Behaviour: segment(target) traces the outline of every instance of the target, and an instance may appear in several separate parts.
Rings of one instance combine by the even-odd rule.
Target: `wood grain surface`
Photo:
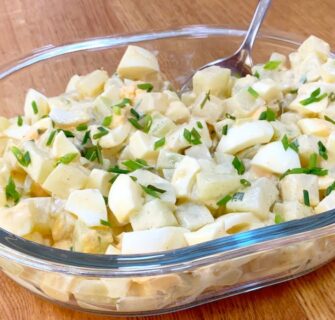
[[[0,64],[42,46],[50,44],[58,44],[91,37],[168,28],[190,24],[226,25],[246,29],[257,1],[249,0],[108,0],[0,0]],[[321,320],[335,319],[335,261],[311,274],[289,282],[205,305],[177,313],[149,318],[160,320],[181,319],[185,320],[192,319],[292,319],[296,320],[313,319]],[[328,41],[335,51],[335,0],[316,1],[312,0],[275,0],[262,28],[267,31],[280,30],[305,36],[314,34]],[[105,318],[73,311],[54,305],[35,296],[19,286],[1,274],[0,307],[0,320],[88,320]]]

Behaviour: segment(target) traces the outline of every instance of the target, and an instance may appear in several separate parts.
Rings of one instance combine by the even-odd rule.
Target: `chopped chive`
[[[128,120],[136,129],[141,130],[142,128],[143,127],[139,124],[137,119],[133,118],[129,118]]]
[[[113,184],[117,178],[118,178],[119,174],[115,174],[109,181],[109,183]]]
[[[20,128],[23,124],[23,120],[22,116],[18,116],[17,119],[17,124]]]
[[[62,131],[67,138],[71,138],[75,137],[73,133],[72,132],[68,130],[58,129],[58,131]]]
[[[301,104],[304,106],[308,105],[312,103],[318,102],[327,97],[327,93],[324,93],[320,95],[322,89],[318,88],[312,92],[309,97],[300,101],[300,105]]]
[[[152,119],[151,115],[148,115],[148,114],[144,116],[142,120],[143,124],[142,123],[142,128],[143,132],[148,133],[151,127],[152,123]]]
[[[199,129],[203,129],[203,126],[201,122],[199,121],[195,122],[197,123],[197,126]]]
[[[56,130],[53,130],[50,134],[46,143],[47,146],[51,146],[53,142],[55,136],[57,132]]]
[[[250,93],[253,97],[258,98],[259,96],[258,92],[255,90],[250,86],[248,88],[249,95]]]
[[[306,206],[310,206],[310,202],[309,193],[307,190],[303,190],[303,195],[304,203]]]
[[[69,153],[59,158],[57,164],[61,163],[64,164],[68,164],[72,162],[77,156],[79,154],[75,153]]]
[[[281,63],[281,61],[279,60],[272,60],[268,61],[264,66],[264,69],[267,70],[274,70],[278,68],[278,67]]]
[[[298,89],[293,89],[288,92],[291,94],[297,94],[298,93]]]
[[[167,192],[165,191],[167,190],[160,189],[152,185],[145,186],[141,185],[141,187],[145,193],[146,193],[156,198],[160,198],[160,194]]]
[[[267,110],[262,112],[259,117],[259,120],[265,120],[271,122],[271,121],[275,121],[276,117],[276,115],[274,111],[269,108],[267,108]]]
[[[155,141],[154,146],[154,150],[158,150],[160,148],[165,145],[166,140],[164,136],[163,138],[159,139],[160,140]]]
[[[136,129],[141,130],[146,133],[149,132],[150,129],[152,124],[152,119],[151,115],[147,114],[146,115],[140,116],[140,118],[139,119],[137,115],[135,118],[128,118],[128,120]],[[132,110],[136,111],[133,109],[131,110],[132,114],[133,114]]]
[[[132,109],[131,107],[130,112],[137,120],[141,119],[141,115],[133,108]]]
[[[38,112],[38,107],[36,102],[34,99],[34,102],[33,100],[31,104],[34,114],[37,114]]]
[[[293,150],[298,153],[299,151],[299,145],[297,140],[292,141],[289,145],[289,147]]]
[[[89,130],[85,132],[82,142],[82,145],[84,145],[89,141],[90,137],[90,131]]]
[[[207,92],[206,92],[205,96],[201,103],[200,104],[200,109],[204,109],[203,108],[208,100],[209,102],[210,100],[210,90]]]
[[[113,112],[114,114],[119,116],[120,114],[121,116],[121,108],[116,106],[113,106]]]
[[[101,218],[100,223],[101,225],[106,226],[112,228],[112,226],[110,222],[102,219]]]
[[[242,175],[245,171],[245,167],[242,161],[236,156],[235,156],[232,162],[232,164],[237,171],[239,175]]]
[[[112,121],[112,116],[107,116],[103,119],[102,124],[102,126],[109,127],[111,125]]]
[[[138,169],[142,169],[143,168],[148,167],[148,165],[146,161],[141,159],[138,159],[134,160],[127,160],[121,163],[123,164],[123,165],[132,171],[134,171]]]
[[[289,141],[287,135],[285,134],[282,139],[281,141],[285,151],[286,150],[289,148]]]
[[[151,92],[153,90],[154,86],[150,83],[141,83],[143,84],[138,84],[137,87],[139,89],[144,90],[148,92]]]
[[[321,168],[317,167],[312,167],[314,168],[295,168],[287,170],[280,178],[281,179],[290,174],[310,174],[318,176],[324,176],[328,174],[328,170],[326,169]]]
[[[328,158],[328,155],[327,150],[324,144],[320,141],[318,143],[318,147],[319,155],[325,160],[329,159]]]
[[[103,164],[103,159],[101,150],[101,146],[99,144],[98,146],[97,144],[96,149],[97,160],[99,164]]]
[[[309,158],[308,168],[311,169],[316,167],[317,163],[317,155],[316,153],[312,153]]]
[[[326,196],[330,194],[331,192],[335,190],[335,180],[331,185],[327,187],[326,191],[325,195],[326,193]]]
[[[104,136],[108,134],[109,132],[108,130],[103,127],[99,127],[97,128],[99,132],[98,132],[93,135],[93,139],[99,139]]]
[[[227,124],[223,126],[222,129],[222,135],[227,135],[228,129],[228,125]]]
[[[24,154],[21,150],[15,146],[14,145],[11,149],[12,152],[17,160],[22,166],[27,167],[28,167],[31,162],[31,160],[29,152],[27,150]]]
[[[325,120],[335,125],[335,121],[329,117],[325,115],[324,118]]]
[[[258,71],[257,70],[254,74],[254,76],[258,79],[260,79],[260,75]]]
[[[120,166],[115,165],[117,166],[111,167],[108,169],[108,172],[110,172],[118,174],[127,174],[131,172],[130,170],[122,169],[118,167]]]
[[[274,220],[275,224],[277,224],[285,222],[285,221],[282,217],[282,216],[276,213],[275,216]]]
[[[228,113],[226,113],[225,116],[227,119],[236,120],[236,117]]]
[[[187,142],[188,141],[190,144],[194,145],[198,145],[202,143],[201,141],[201,137],[197,130],[194,128],[193,127],[191,131],[185,128],[183,134],[183,136]]]
[[[218,200],[216,204],[219,206],[225,206],[232,198],[232,196],[228,195],[227,195],[221,199],[219,201]]]
[[[114,105],[113,106],[113,107],[117,107],[122,108],[129,104],[133,103],[132,102],[129,98],[125,98],[123,99],[119,102]]]
[[[14,181],[13,180],[11,176],[10,177],[7,184],[5,188],[5,192],[7,200],[8,200],[12,199],[16,205],[18,203],[21,197],[21,196],[17,190],[16,191],[16,186]]]
[[[85,148],[82,152],[82,156],[86,158],[88,160],[92,162],[96,160],[97,160],[98,163],[102,164],[103,162],[103,160],[101,152],[101,148],[98,144],[97,146],[93,146],[88,148]]]
[[[83,131],[87,130],[88,127],[87,124],[83,123],[78,125],[77,124],[76,130],[79,131]]]
[[[333,92],[332,91],[329,95],[329,100],[330,102],[334,102],[335,100],[335,93]]]
[[[251,184],[248,180],[244,179],[241,179],[240,182],[244,187],[248,187],[252,185]]]

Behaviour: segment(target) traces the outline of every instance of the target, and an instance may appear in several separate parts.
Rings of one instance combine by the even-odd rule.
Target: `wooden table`
[[[105,0],[0,0],[0,63],[28,52],[35,48],[49,44],[58,44],[88,37],[107,35],[118,33],[135,32],[156,28],[161,29],[190,24],[215,24],[246,28],[257,1],[205,0]],[[268,319],[292,319],[296,320],[311,319],[335,319],[335,313],[335,261],[309,275],[293,281],[195,308],[190,310],[150,319]],[[328,41],[335,51],[335,0],[316,1],[312,0],[274,0],[269,14],[266,19],[264,29],[289,31],[301,35],[314,34]],[[14,283],[1,274],[0,307],[0,320],[66,320],[82,320],[103,319],[96,316],[67,310],[40,299]]]

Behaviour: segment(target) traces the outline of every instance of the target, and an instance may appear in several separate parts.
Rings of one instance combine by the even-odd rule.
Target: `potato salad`
[[[102,254],[132,254],[164,251],[192,245],[252,229],[318,214],[335,207],[335,106],[335,60],[331,57],[329,44],[311,35],[298,49],[287,57],[279,53],[273,53],[265,63],[254,66],[250,75],[238,77],[228,69],[213,66],[194,73],[192,90],[178,95],[161,72],[156,55],[146,49],[131,45],[126,50],[114,74],[109,75],[103,70],[96,70],[86,75],[74,75],[67,85],[65,92],[55,97],[48,97],[32,88],[26,93],[23,115],[8,119],[0,117],[0,227],[26,239],[57,248],[79,252]]]

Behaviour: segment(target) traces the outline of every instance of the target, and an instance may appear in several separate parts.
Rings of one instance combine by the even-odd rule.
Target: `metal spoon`
[[[212,66],[218,66],[230,69],[234,75],[244,76],[247,74],[251,74],[251,68],[253,64],[251,53],[252,48],[258,32],[261,25],[271,4],[271,0],[260,0],[254,13],[253,18],[250,25],[246,36],[244,40],[239,48],[233,55],[216,60],[209,63],[203,66],[198,69],[199,70]],[[182,87],[181,92],[182,93],[191,89],[192,87],[192,82],[193,74],[186,82]]]

